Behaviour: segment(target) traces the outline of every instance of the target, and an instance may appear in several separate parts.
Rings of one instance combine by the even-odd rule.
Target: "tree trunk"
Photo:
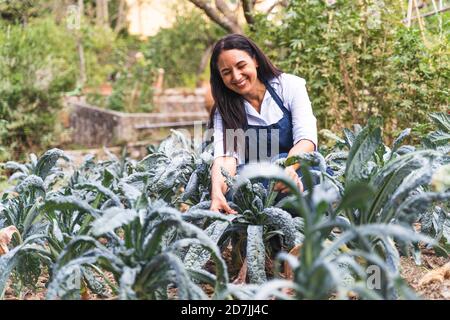
[[[209,45],[203,54],[196,74],[197,76],[197,87],[201,85],[202,83],[202,79],[201,81],[200,76],[205,70],[209,61],[210,56],[212,52],[213,47],[213,43],[212,45]]]
[[[231,10],[230,9],[224,0],[215,0],[215,3],[218,10],[224,15],[233,23],[237,25],[238,25],[238,22],[236,14]]]
[[[84,1],[82,0],[78,0],[78,21],[80,22],[80,26],[81,25],[84,14]]]
[[[96,21],[97,25],[101,26],[105,26],[109,24],[108,9],[108,0],[96,0]]]
[[[81,31],[77,29],[77,46],[79,58],[79,85],[83,87],[87,79],[85,66],[85,62],[84,49],[83,47]],[[84,9],[84,4],[83,0],[78,0],[78,21],[82,24],[83,15]]]
[[[217,9],[212,7],[210,3],[204,0],[188,0],[196,6],[205,12],[205,13],[212,21],[216,23],[227,31],[231,33],[238,33],[242,34],[243,32],[241,26],[238,24],[233,22],[235,19],[234,15],[232,16],[227,16]]]
[[[114,32],[118,33],[125,27],[126,15],[126,9],[125,11],[126,5],[126,1],[124,0],[120,0],[117,16],[117,19],[115,28]]]
[[[101,25],[103,20],[102,13],[102,4],[103,0],[96,0],[96,23],[97,25]]]
[[[69,1],[65,0],[60,0],[62,1],[56,1],[52,2],[51,6],[52,8],[52,13],[55,18],[56,23],[59,24],[62,22],[66,14],[68,5],[70,4],[74,4]]]
[[[274,9],[278,6],[287,7],[289,3],[288,2],[287,0],[280,0],[276,2],[270,7],[269,8],[266,12],[266,14],[267,14],[271,13],[273,9]]]
[[[108,1],[110,0],[103,0],[103,22],[104,26],[109,26],[109,18]]]
[[[245,18],[247,22],[250,26],[254,24],[253,10],[254,8],[253,4],[253,0],[242,0],[242,2],[244,13]]]

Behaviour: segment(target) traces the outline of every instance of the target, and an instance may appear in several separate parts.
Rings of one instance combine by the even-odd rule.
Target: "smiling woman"
[[[218,65],[222,79],[225,85],[225,86],[239,94],[246,100],[250,102],[255,109],[260,113],[261,101],[266,89],[264,85],[259,81],[257,72],[258,64],[255,58],[250,57],[246,52],[236,49],[224,51],[219,55]]]
[[[214,128],[214,164],[212,168],[212,197],[211,210],[235,213],[227,204],[225,196],[227,189],[221,170],[223,166],[232,176],[246,163],[258,161],[267,161],[304,152],[310,152],[317,149],[317,136],[316,119],[313,114],[303,78],[284,73],[271,62],[253,41],[242,35],[232,34],[219,40],[214,47],[210,64],[212,93],[215,103],[210,115],[210,126]],[[287,173],[297,185],[299,189],[303,189],[298,164],[285,168]],[[283,193],[287,192],[287,187],[279,183],[275,188]]]

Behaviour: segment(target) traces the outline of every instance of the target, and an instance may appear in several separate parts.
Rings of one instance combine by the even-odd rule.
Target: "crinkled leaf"
[[[405,138],[409,136],[411,132],[411,130],[412,129],[408,128],[404,130],[403,130],[395,140],[394,139],[392,150],[392,154],[397,151],[397,150],[400,146],[402,142],[403,142]]]
[[[116,206],[122,206],[122,205],[119,198],[113,191],[108,188],[104,187],[102,184],[94,182],[89,182],[91,183],[81,183],[77,185],[76,184],[76,189],[81,190],[87,190],[96,192],[101,194],[112,200]]]
[[[250,283],[261,284],[267,281],[265,270],[265,249],[263,237],[263,226],[253,225],[249,225],[247,228],[247,255],[248,275]]]
[[[102,216],[98,218],[92,223],[92,227],[91,231],[95,236],[99,236],[106,233],[110,232],[114,232],[114,230],[134,220],[138,215],[136,211],[132,209],[127,209],[112,207],[105,210]]]
[[[37,163],[35,168],[34,173],[43,179],[45,179],[57,162],[59,158],[64,158],[67,162],[71,160],[66,156],[62,150],[55,148],[47,151],[40,157]]]
[[[372,158],[374,153],[382,142],[381,135],[380,122],[378,118],[371,118],[368,125],[357,135],[351,148],[349,154],[346,165],[345,177],[347,183],[355,182],[365,180],[363,173],[368,161]]]
[[[184,262],[187,268],[194,269],[199,269],[203,268],[206,263],[210,258],[210,251],[206,250],[201,246],[197,245],[192,245],[189,249],[187,253],[184,258]],[[215,221],[205,229],[205,232],[210,238],[214,243],[217,243],[229,225],[229,222],[225,221],[221,221],[217,220],[219,221]]]
[[[40,193],[45,193],[45,189],[43,180],[39,177],[35,175],[30,175],[18,184],[15,189],[19,193],[27,192],[36,190],[42,192]]]
[[[267,215],[267,219],[268,224],[278,230],[281,230],[284,236],[284,240],[289,250],[296,245],[300,244],[303,240],[304,237],[296,227],[294,220],[291,215],[287,212],[279,208],[272,207],[264,209],[263,214]]]

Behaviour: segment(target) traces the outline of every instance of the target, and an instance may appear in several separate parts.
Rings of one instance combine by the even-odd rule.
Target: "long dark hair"
[[[238,34],[231,34],[222,38],[215,44],[210,61],[210,82],[212,94],[214,101],[214,105],[211,111],[209,121],[209,126],[211,129],[214,125],[214,115],[217,109],[223,120],[224,140],[224,150],[227,150],[225,142],[225,129],[246,129],[247,125],[247,117],[243,97],[226,86],[223,81],[218,66],[218,60],[219,56],[223,51],[235,49],[241,50],[247,52],[249,56],[255,59],[258,65],[257,72],[257,76],[260,81],[264,83],[272,79],[281,75],[282,71],[273,65],[273,64],[255,43],[245,36]],[[233,149],[236,150],[236,145]]]

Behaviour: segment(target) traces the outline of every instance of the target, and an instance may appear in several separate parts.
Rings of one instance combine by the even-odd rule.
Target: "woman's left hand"
[[[303,193],[303,185],[296,171],[292,166],[289,166],[285,168],[285,170],[286,174],[294,181],[301,193],[302,191]],[[279,182],[275,184],[274,190],[283,193],[285,193],[289,191],[289,187],[282,183],[283,182]]]

